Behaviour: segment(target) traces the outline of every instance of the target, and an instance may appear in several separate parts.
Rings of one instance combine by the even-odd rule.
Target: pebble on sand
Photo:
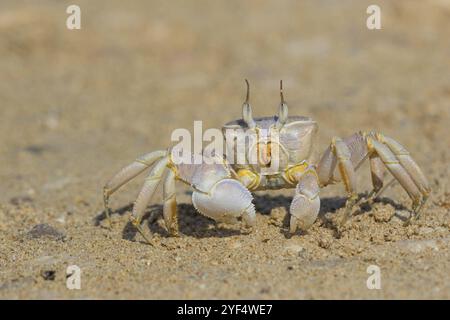
[[[294,256],[299,255],[303,250],[304,252],[304,247],[301,246],[296,244],[290,244],[286,246],[285,246],[284,250],[286,254]]]

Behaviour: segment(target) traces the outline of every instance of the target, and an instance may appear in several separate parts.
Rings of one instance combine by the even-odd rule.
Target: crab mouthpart
[[[270,143],[261,143],[257,146],[259,146],[258,155],[258,161],[261,166],[266,166],[270,165],[271,161],[271,147]]]

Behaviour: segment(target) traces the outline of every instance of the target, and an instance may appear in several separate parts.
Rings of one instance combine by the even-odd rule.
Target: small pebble
[[[45,279],[43,280],[48,280],[52,281],[55,280],[56,271],[54,270],[44,270],[42,271],[41,272],[41,276]]]
[[[303,247],[299,245],[291,244],[292,245],[287,245],[284,250],[288,255],[296,256],[303,251],[304,251],[304,249]]]
[[[320,238],[318,242],[318,244],[321,248],[326,249],[330,248],[331,244],[332,244],[332,240],[327,238]]]

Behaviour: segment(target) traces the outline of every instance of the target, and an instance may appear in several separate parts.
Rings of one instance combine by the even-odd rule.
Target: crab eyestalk
[[[249,128],[255,128],[256,124],[252,116],[252,111],[251,107],[249,103],[249,98],[250,90],[249,83],[247,79],[245,79],[245,80],[247,87],[246,99],[242,107],[242,114],[243,120]]]
[[[277,129],[281,129],[287,121],[288,117],[288,107],[284,99],[283,93],[282,80],[280,80],[280,96],[281,100],[279,108],[279,113],[278,118],[276,123],[276,127]]]

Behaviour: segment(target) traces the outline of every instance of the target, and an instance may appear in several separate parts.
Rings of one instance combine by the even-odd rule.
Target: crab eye
[[[252,115],[252,109],[250,104],[249,103],[249,98],[250,90],[249,83],[247,79],[245,79],[245,80],[247,87],[246,99],[243,104],[242,109],[242,116],[243,120],[249,128],[254,128],[256,125]]]
[[[279,129],[287,122],[288,118],[288,107],[284,99],[283,93],[282,80],[280,80],[280,96],[281,100],[279,108],[279,113],[278,118],[276,123],[276,127]]]
[[[242,112],[243,114],[243,119],[247,126],[252,129],[255,128],[256,125],[254,120],[252,116],[252,110],[250,104],[246,103],[244,103]]]

